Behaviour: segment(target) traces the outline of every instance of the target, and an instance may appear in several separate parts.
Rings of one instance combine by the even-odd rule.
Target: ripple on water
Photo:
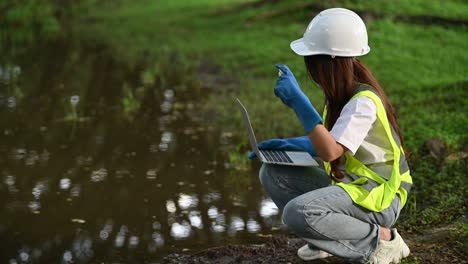
[[[164,101],[160,106],[162,112],[165,113],[169,113],[171,111],[172,107],[172,103],[168,101]]]
[[[146,174],[146,178],[150,180],[153,180],[157,178],[158,169],[152,169],[148,170]]]
[[[107,169],[103,168],[101,168],[101,169],[93,171],[91,174],[91,181],[95,182],[99,182],[104,181],[108,174]]]
[[[47,190],[47,187],[45,183],[43,182],[40,182],[36,183],[35,187],[33,187],[32,191],[32,195],[33,195],[35,199],[39,199],[42,194]]]
[[[159,120],[159,128],[162,130],[164,130],[169,123],[170,123],[172,119],[170,115],[163,115],[161,116],[160,116],[158,120]]]
[[[159,150],[164,151],[168,150],[169,144],[170,143],[171,143],[173,139],[173,135],[172,132],[166,131],[164,131],[161,136],[161,140],[159,146]]]
[[[20,251],[19,256],[20,261],[24,262],[28,262],[30,258],[30,257],[27,251],[22,251],[24,250]]]
[[[161,247],[164,246],[165,242],[164,237],[158,232],[153,232],[152,234],[152,238],[155,243],[155,244],[157,247]]]
[[[59,185],[60,189],[65,190],[69,189],[71,185],[71,180],[68,178],[62,178],[60,181]]]
[[[25,164],[28,166],[33,166],[37,163],[36,162],[40,160],[40,157],[37,151],[33,150],[29,152],[25,160]]]
[[[41,204],[37,201],[30,201],[28,205],[28,207],[32,213],[37,214],[41,211],[39,211],[41,208]]]
[[[76,157],[76,162],[78,166],[90,166],[93,162],[93,157],[91,156],[81,156],[81,155]]]
[[[15,109],[17,105],[17,101],[15,97],[9,97],[7,100],[7,107],[11,110]]]
[[[93,246],[93,242],[91,238],[87,235],[80,235],[73,240],[71,251],[73,256],[77,257],[79,263],[86,263],[93,257],[94,253]]]
[[[126,234],[128,230],[126,226],[124,224],[120,229],[115,238],[114,242],[114,246],[118,248],[122,248],[125,243],[126,238]]]
[[[66,262],[71,262],[73,258],[72,253],[72,252],[68,250],[64,252],[63,257],[63,261]]]
[[[156,230],[160,230],[161,228],[161,223],[157,221],[156,221],[152,223],[152,228]]]
[[[74,185],[70,191],[70,195],[73,197],[79,197],[81,193],[81,186],[77,184],[75,185]]]
[[[50,157],[50,152],[46,149],[44,149],[40,155],[40,160],[41,158],[42,162],[46,162],[49,161]]]
[[[137,236],[134,235],[129,238],[129,242],[128,246],[131,250],[132,249],[136,248],[139,244],[140,240],[138,236]]]
[[[181,209],[183,210],[187,209],[191,207],[196,207],[198,204],[198,198],[194,195],[189,195],[181,193],[182,194],[179,194],[178,204]]]
[[[175,96],[174,90],[170,89],[166,89],[164,93],[164,98],[167,100],[173,100],[174,94]]]
[[[102,240],[107,240],[112,232],[113,228],[113,221],[109,219],[110,220],[107,220],[102,229],[99,235]]]
[[[245,223],[243,219],[237,216],[233,216],[232,218],[231,216],[231,221],[230,226],[229,228],[231,233],[234,233],[238,231],[243,231],[245,227]]]
[[[207,194],[203,195],[203,199],[202,197],[204,203],[208,204],[218,200],[221,198],[221,194],[218,192],[214,191]]]
[[[16,148],[14,151],[14,152],[13,156],[15,160],[20,160],[24,159],[27,153],[27,150],[23,148]]]
[[[116,178],[121,179],[125,177],[127,177],[131,175],[130,171],[127,169],[119,169],[115,171]]]
[[[149,146],[149,151],[152,153],[157,153],[159,150],[159,144],[156,144],[154,143]]]
[[[247,222],[247,231],[250,233],[256,233],[260,230],[260,226],[258,222],[254,219],[250,218]]]
[[[4,182],[7,186],[8,191],[12,193],[15,193],[19,191],[15,186],[16,179],[15,176],[11,175],[7,175],[5,178]]]

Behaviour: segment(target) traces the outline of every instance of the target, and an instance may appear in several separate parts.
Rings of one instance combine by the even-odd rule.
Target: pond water
[[[261,236],[275,232],[280,226],[277,208],[264,194],[258,180],[256,163],[248,170],[237,170],[228,163],[223,148],[238,143],[232,136],[200,118],[199,103],[210,92],[203,88],[189,93],[167,83],[167,87],[147,86],[138,102],[139,107],[129,110],[135,96],[128,91],[136,91],[144,85],[141,76],[145,65],[132,66],[118,60],[108,49],[88,44],[62,42],[28,51],[26,55],[0,62],[0,238],[0,263],[85,263],[102,261],[140,263],[147,261],[158,261],[171,252],[195,251],[228,243],[253,243]]]

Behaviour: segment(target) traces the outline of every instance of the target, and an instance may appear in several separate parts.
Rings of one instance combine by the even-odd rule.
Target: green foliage
[[[131,89],[126,83],[123,87],[123,92],[122,103],[124,114],[124,116],[131,119],[132,116],[139,110],[141,105],[140,100],[137,99],[134,93],[133,89]]]
[[[417,160],[417,165],[413,164],[412,175],[415,186],[410,195],[403,217],[406,228],[422,230],[430,226],[437,226],[446,223],[450,223],[455,221],[464,214],[465,210],[467,191],[465,172],[467,166],[467,162],[466,158],[460,157],[449,157],[441,161],[428,154],[425,150],[421,150],[420,155],[411,159]]]
[[[6,91],[8,95],[13,96],[16,100],[20,100],[24,95],[24,93],[22,89],[21,88],[20,77],[21,73],[21,69],[19,66],[15,65],[5,64],[7,65],[0,65],[0,88],[4,89]]]
[[[29,0],[24,1],[4,0],[0,6],[0,37],[1,35],[0,43],[2,48],[13,48],[22,45],[32,43],[39,34],[44,38],[48,38],[56,36],[60,31],[60,25],[58,20],[54,14],[56,10],[51,1]]]
[[[315,105],[321,108],[323,96],[307,77],[302,59],[290,51],[289,42],[301,36],[306,25],[317,9],[303,1],[279,1],[274,4],[250,5],[244,1],[231,0],[220,3],[215,1],[179,2],[163,3],[150,1],[144,6],[127,3],[125,7],[101,14],[94,14],[106,21],[94,28],[116,46],[131,53],[144,51],[151,54],[162,48],[178,51],[190,60],[209,59],[214,63],[221,66],[225,72],[241,82],[236,93],[249,106],[249,110],[262,122],[262,126],[257,126],[265,136],[295,135],[301,133],[295,122],[286,122],[282,120],[294,120],[294,116],[279,103],[271,92],[275,76],[274,63],[283,62],[291,66],[302,86]],[[368,20],[371,54],[362,58],[372,68],[399,112],[400,122],[405,133],[410,151],[414,151],[429,137],[440,136],[454,147],[464,140],[464,133],[460,133],[466,120],[464,113],[466,93],[463,85],[453,86],[466,80],[468,55],[464,50],[464,41],[468,35],[465,27],[433,24],[422,25],[398,19],[396,15],[412,16],[422,14],[438,16],[440,12],[435,12],[438,2],[432,1],[417,5],[408,4],[403,1],[390,2],[386,1],[358,2],[354,1],[340,1],[340,6],[381,13],[382,17]],[[241,117],[231,114],[237,110],[229,93],[221,91],[218,96],[211,97],[206,105],[218,114],[217,122],[222,123],[228,132],[236,129]],[[457,99],[455,104],[446,104],[461,111],[439,111],[431,102],[437,98],[450,99],[444,88],[453,89],[452,95]],[[452,11],[444,17],[462,17],[462,10],[466,10],[466,3],[454,1],[443,3]],[[316,2],[316,6],[331,7],[331,3]],[[173,63],[183,68],[188,62],[178,61]],[[127,38],[127,32],[132,32],[133,38]],[[181,40],[190,35],[190,42]],[[125,18],[126,24],[120,23]]]
[[[61,1],[47,0],[24,0],[20,1],[14,0],[2,0],[0,4],[0,54],[12,55],[21,52],[32,45],[36,45],[41,42],[55,39],[66,36],[71,30],[73,19],[84,19],[91,8],[103,5],[96,0]]]
[[[236,171],[245,171],[249,169],[250,169],[251,162],[247,159],[247,155],[250,153],[247,151],[245,151],[245,146],[242,144],[240,144],[236,146],[234,150],[233,150],[228,153],[228,158],[229,166]]]

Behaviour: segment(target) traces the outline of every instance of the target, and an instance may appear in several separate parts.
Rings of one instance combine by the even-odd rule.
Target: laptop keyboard
[[[293,161],[288,157],[284,151],[268,150],[262,150],[262,152],[264,156],[268,161],[273,162],[274,162],[293,163]]]

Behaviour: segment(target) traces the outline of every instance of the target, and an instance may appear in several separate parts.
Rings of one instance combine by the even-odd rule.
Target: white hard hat
[[[304,56],[311,55],[324,54],[333,56],[348,57],[362,56],[370,52],[370,48],[368,45],[368,39],[366,27],[362,19],[357,14],[350,10],[342,8],[331,8],[323,11],[313,18],[305,32],[303,38],[291,42],[290,46],[293,51],[299,55]]]

